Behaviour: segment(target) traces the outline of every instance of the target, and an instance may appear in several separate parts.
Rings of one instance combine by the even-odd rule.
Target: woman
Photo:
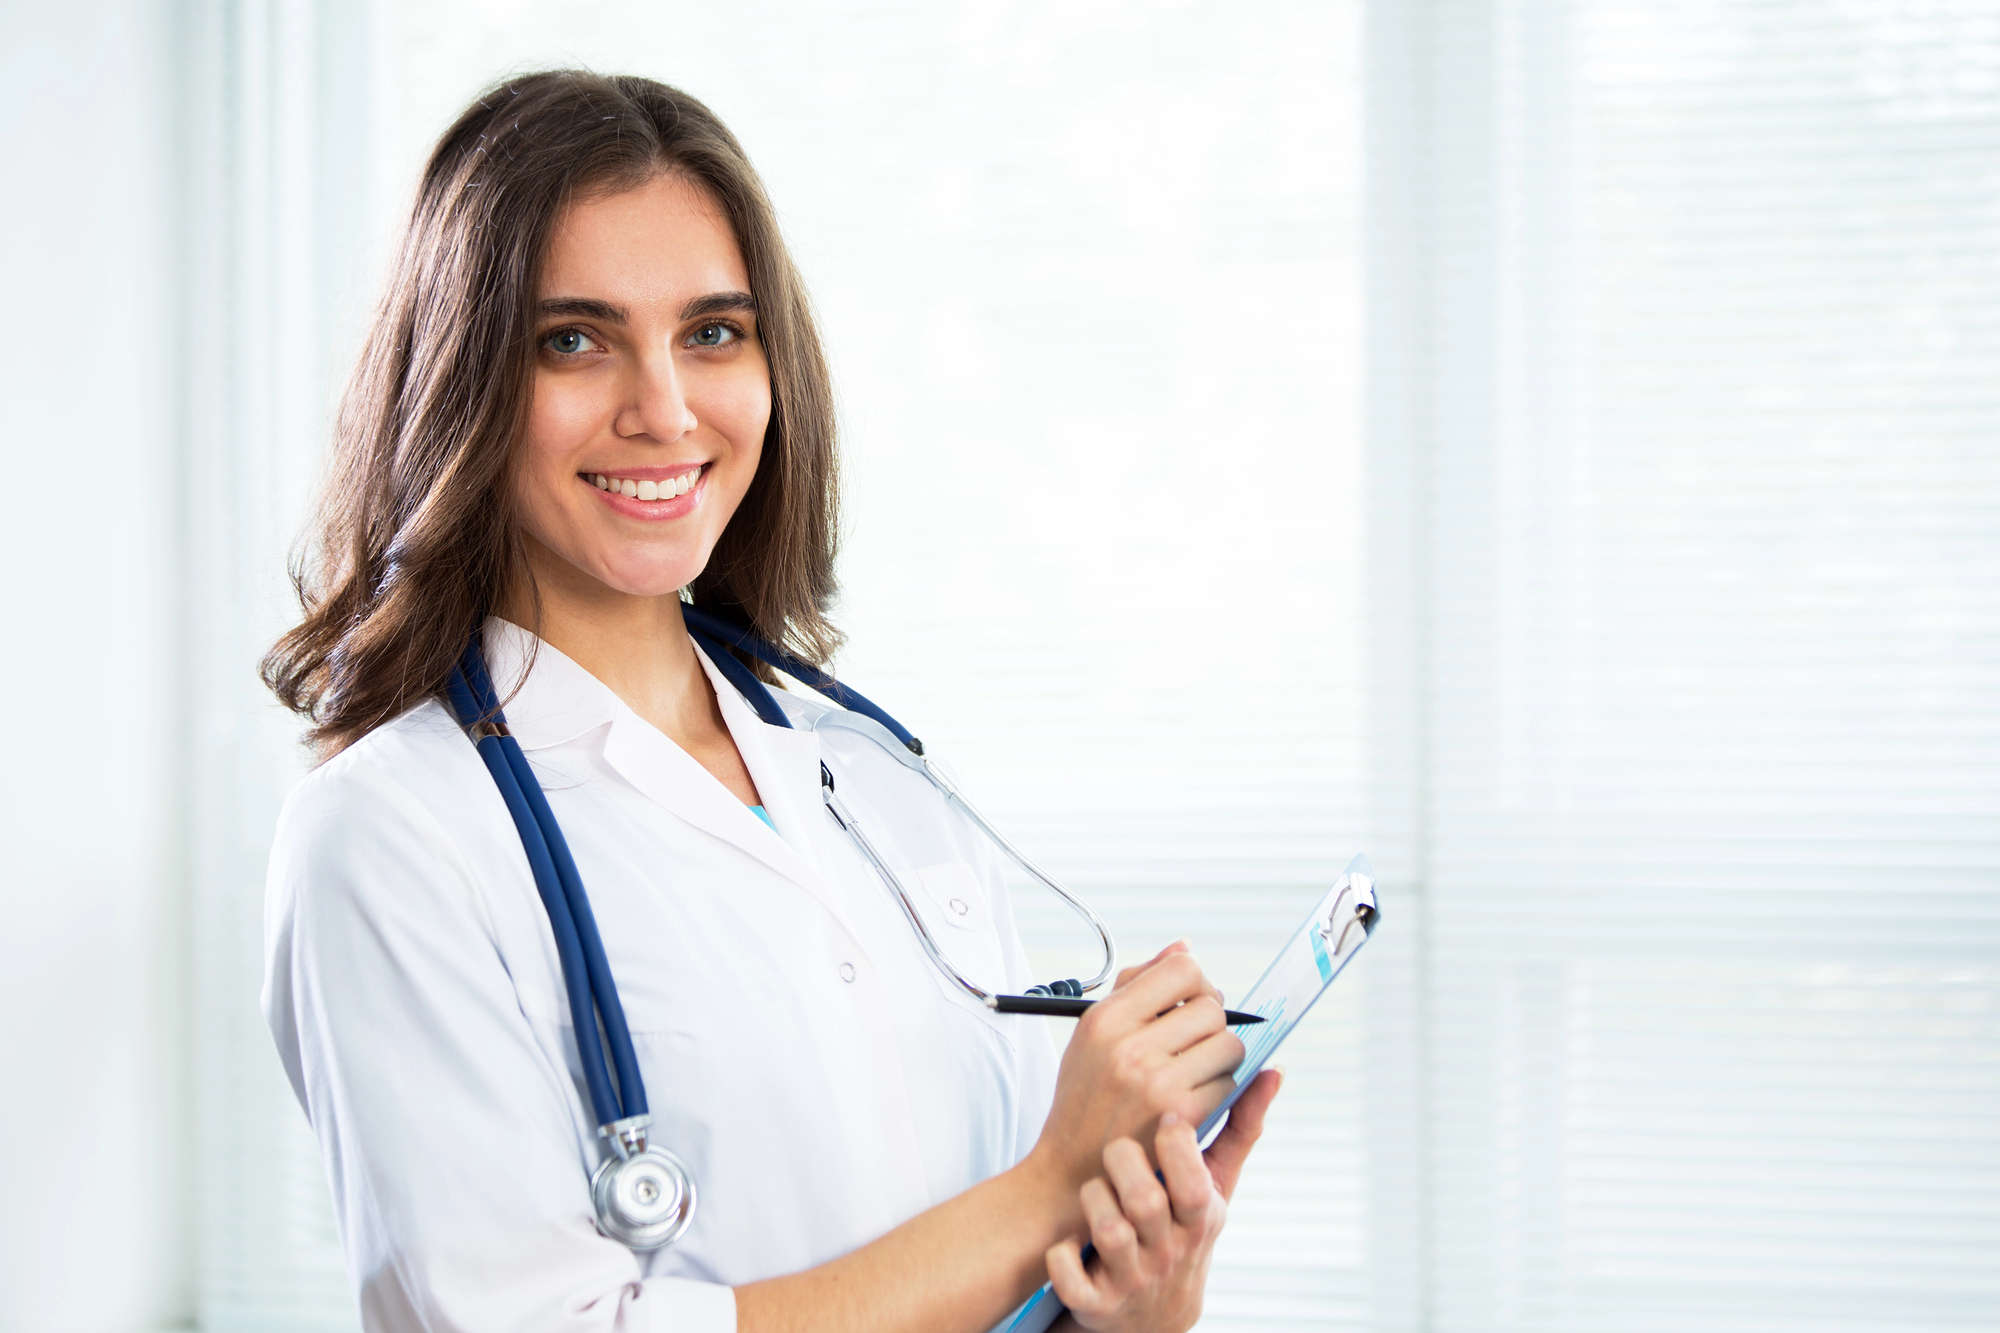
[[[755,174],[730,133],[695,99],[651,81],[553,71],[496,86],[447,131],[427,166],[395,273],[342,410],[313,570],[299,579],[305,616],[264,664],[278,697],[307,717],[322,761],[288,801],[272,854],[265,1009],[294,1087],[320,1139],[365,1323],[372,1329],[988,1329],[1047,1279],[1086,1328],[1181,1330],[1193,1321],[1223,1206],[1277,1084],[1272,1074],[1248,1091],[1204,1161],[1190,1127],[1221,1101],[1241,1053],[1212,990],[1180,946],[1123,973],[1056,1062],[1041,1021],[991,1013],[941,978],[867,864],[820,807],[821,765],[897,856],[954,964],[1009,990],[1029,982],[998,867],[884,752],[811,729],[829,704],[778,691],[788,728],[765,724],[684,628],[682,596],[818,663],[839,641],[827,619],[836,514],[830,389],[806,302]],[[582,873],[652,1101],[652,1138],[688,1162],[700,1194],[691,1226],[670,1248],[636,1253],[594,1226],[589,1177],[609,1152],[586,1094],[556,947],[508,807],[440,695],[473,639]]]

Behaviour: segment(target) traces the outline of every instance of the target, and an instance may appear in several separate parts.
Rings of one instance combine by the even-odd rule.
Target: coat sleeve
[[[364,1326],[370,1333],[661,1330],[677,1333],[734,1333],[736,1304],[730,1287],[675,1278],[643,1278],[634,1253],[595,1230],[574,1085],[539,1042],[494,942],[470,870],[441,823],[393,779],[366,764],[335,761],[312,775],[289,800],[274,845],[267,887],[265,1013],[294,1088],[319,1142]]]

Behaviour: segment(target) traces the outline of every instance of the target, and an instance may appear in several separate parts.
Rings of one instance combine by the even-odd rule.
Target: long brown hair
[[[442,137],[427,164],[389,284],[336,418],[327,482],[313,529],[292,570],[305,617],[265,655],[262,678],[287,706],[311,719],[308,741],[326,757],[441,689],[468,638],[527,567],[510,490],[531,396],[538,283],[548,240],[565,207],[580,197],[634,187],[663,172],[680,173],[709,191],[729,219],[748,270],[771,381],[772,412],[756,477],[691,590],[693,600],[822,665],[841,640],[825,613],[835,590],[836,464],[831,385],[810,308],[761,184],[737,140],[701,101],[653,80],[557,69],[502,81],[480,96]]]

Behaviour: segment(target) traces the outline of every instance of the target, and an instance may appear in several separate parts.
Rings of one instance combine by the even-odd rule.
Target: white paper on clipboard
[[[1299,928],[1291,936],[1258,982],[1232,1008],[1264,1018],[1264,1023],[1233,1028],[1246,1047],[1245,1057],[1235,1072],[1236,1087],[1198,1129],[1198,1138],[1205,1148],[1225,1124],[1227,1114],[1250,1080],[1266,1066],[1278,1047],[1324,993],[1370,935],[1379,916],[1372,867],[1364,855],[1357,855]]]
[[[1246,1053],[1234,1076],[1236,1085],[1223,1104],[1204,1121],[1197,1134],[1205,1147],[1224,1125],[1230,1107],[1370,936],[1380,916],[1372,867],[1364,855],[1357,855],[1299,928],[1293,932],[1258,982],[1231,1007],[1266,1019],[1263,1024],[1239,1026],[1233,1029],[1245,1043]],[[1047,1283],[1003,1327],[1006,1333],[1044,1333],[1066,1309]]]

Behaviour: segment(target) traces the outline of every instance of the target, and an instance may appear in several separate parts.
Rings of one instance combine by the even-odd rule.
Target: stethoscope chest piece
[[[667,1150],[650,1145],[629,1155],[609,1157],[593,1174],[591,1188],[599,1229],[606,1235],[640,1252],[668,1246],[682,1235],[692,1221],[697,1203],[694,1181],[685,1164]]]

